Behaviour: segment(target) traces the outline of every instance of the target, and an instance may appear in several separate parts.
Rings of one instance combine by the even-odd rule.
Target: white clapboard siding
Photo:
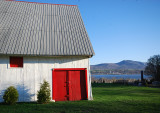
[[[0,56],[0,102],[4,101],[3,100],[2,96],[3,96],[5,89],[10,86],[15,86],[17,89],[19,93],[19,102],[35,101],[37,100],[37,95],[36,97],[37,91],[38,89],[39,91],[40,83],[42,83],[44,79],[48,81],[50,83],[51,91],[51,97],[52,95],[52,69],[55,68],[87,68],[88,72],[88,96],[90,101],[92,98],[91,81],[89,63],[89,58],[85,57],[80,57],[82,56],[77,57],[71,56],[73,57],[28,57],[24,56],[23,59],[23,68],[10,68],[9,60],[9,56]]]

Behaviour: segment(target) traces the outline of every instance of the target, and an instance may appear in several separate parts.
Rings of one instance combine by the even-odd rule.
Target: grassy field
[[[44,105],[33,103],[19,103],[15,105],[11,105],[11,106],[0,104],[0,113],[78,113],[89,113],[87,112],[94,113],[144,113],[160,113],[160,88],[139,87],[135,86],[127,86],[115,84],[93,84],[93,92],[94,100],[92,101],[88,101],[84,100],[84,101],[64,102],[60,102],[45,104]]]

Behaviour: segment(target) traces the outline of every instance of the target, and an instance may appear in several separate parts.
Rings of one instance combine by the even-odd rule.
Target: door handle
[[[69,95],[65,95],[65,97],[69,97]]]

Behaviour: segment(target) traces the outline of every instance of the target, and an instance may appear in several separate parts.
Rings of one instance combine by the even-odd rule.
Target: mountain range
[[[137,61],[127,60],[123,60],[123,61],[116,63],[105,63],[94,65],[89,66],[91,67],[91,70],[143,70],[145,68],[146,64],[147,63]]]

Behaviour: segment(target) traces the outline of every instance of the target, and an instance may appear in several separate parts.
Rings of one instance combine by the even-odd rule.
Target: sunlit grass
[[[139,87],[135,86],[127,86],[115,84],[93,84],[93,95],[94,99],[93,101],[89,101],[83,100],[84,101],[64,102],[60,102],[45,104],[44,105],[33,103],[19,103],[15,105],[11,105],[11,106],[1,104],[0,107],[0,113],[78,113],[76,112],[83,113],[89,113],[87,112],[94,113],[102,112],[115,113],[160,113],[160,88]]]

